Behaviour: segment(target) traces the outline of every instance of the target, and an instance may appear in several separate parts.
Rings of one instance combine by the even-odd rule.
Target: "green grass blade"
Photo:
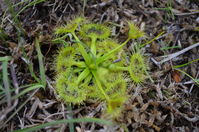
[[[5,95],[5,91],[3,87],[2,86],[1,84],[0,87],[0,95]],[[12,88],[11,90],[10,88],[11,93],[15,91],[16,90]]]
[[[184,74],[190,78],[199,86],[199,82],[198,79],[194,79],[192,76],[185,72],[179,69],[174,69]]]
[[[0,85],[0,101],[4,96],[4,91],[2,85]]]
[[[33,68],[33,64],[34,63],[30,62],[28,64],[27,62],[29,70],[32,77],[39,83],[40,83],[40,79],[35,75]]]
[[[14,99],[18,98],[23,95],[35,89],[40,88],[44,88],[44,86],[40,84],[37,84],[31,87],[29,87],[23,90],[23,91],[16,95],[11,98]]]
[[[40,83],[40,80],[36,75],[33,68],[33,64],[29,58],[28,57],[25,51],[24,46],[21,47],[21,48],[24,60],[24,62],[28,65],[28,69],[32,77],[39,83]]]
[[[4,60],[2,65],[3,69],[3,83],[4,85],[6,98],[8,105],[11,105],[11,96],[10,85],[8,77],[8,60],[5,61]]]
[[[19,5],[29,1],[30,0],[24,0],[20,2],[19,2],[14,5],[13,6],[13,7],[17,7]]]
[[[10,56],[6,56],[4,57],[0,57],[0,61],[8,61],[12,58]]]
[[[73,119],[73,113],[72,108],[72,104],[69,104],[68,107],[68,111],[69,111],[68,115],[69,117],[67,118]],[[74,127],[74,123],[72,122],[73,123],[69,123],[69,128],[70,132],[75,132]]]
[[[38,56],[39,63],[40,75],[41,81],[44,87],[46,86],[46,82],[45,71],[43,60],[43,56],[41,52],[40,47],[39,40],[36,38],[35,42],[36,46],[36,48]]]
[[[31,87],[35,85],[34,83],[33,84],[27,84],[19,87],[21,89],[23,89],[23,88]],[[36,83],[37,84],[37,83]],[[38,83],[39,84],[39,83]]]
[[[40,88],[44,88],[44,86],[40,84],[35,84],[35,85],[27,88],[23,90],[23,91],[16,95],[11,97],[11,101],[12,100],[16,99],[25,94],[35,89]],[[1,100],[0,103],[0,105],[6,102],[5,100]]]
[[[164,31],[159,34],[154,38],[150,40],[143,44],[141,44],[141,48],[145,46],[146,46],[146,45],[151,43],[157,39],[163,34],[164,34]]]
[[[47,123],[39,125],[34,127],[22,129],[20,130],[16,130],[12,132],[31,132],[39,130],[46,127],[56,125],[70,123],[83,123],[92,122],[100,124],[111,125],[112,123],[108,121],[95,118],[79,118],[75,119],[61,120],[60,120]]]
[[[18,98],[23,95],[35,89],[40,88],[44,88],[44,86],[40,84],[37,84],[31,87],[29,87],[25,89],[21,92],[18,94],[14,96],[12,96],[12,99],[14,99]]]
[[[3,88],[1,83],[0,86],[0,94],[3,93]]]
[[[190,62],[179,65],[174,66],[173,68],[180,68],[188,65],[194,62],[195,62],[199,61],[199,59],[197,59],[190,61]]]

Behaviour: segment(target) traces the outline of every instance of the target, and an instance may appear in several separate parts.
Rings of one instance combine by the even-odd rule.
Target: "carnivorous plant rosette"
[[[126,67],[126,61],[127,55],[122,52],[124,47],[132,38],[137,39],[138,37],[142,37],[143,33],[136,28],[132,27],[132,23],[129,23],[129,35],[126,41],[119,45],[116,40],[110,38],[111,33],[109,27],[102,24],[84,24],[85,19],[81,18],[75,18],[73,27],[70,23],[64,27],[60,27],[55,30],[55,33],[63,38],[63,40],[59,42],[65,41],[65,38],[61,36],[69,33],[73,36],[73,40],[69,44],[60,49],[56,58],[56,68],[57,72],[56,87],[57,92],[61,99],[65,101],[66,103],[79,104],[89,98],[92,99],[97,99],[106,102],[107,106],[106,112],[113,117],[118,117],[120,114],[125,102],[129,98],[126,91],[127,87],[127,83],[123,75],[129,72],[129,75],[135,83],[143,82],[144,77],[140,80],[136,79],[136,75],[139,79],[146,70],[145,65],[142,56],[135,55],[133,54],[130,60],[130,65]],[[86,41],[80,39],[86,37],[90,40]],[[135,38],[135,34],[139,34]]]

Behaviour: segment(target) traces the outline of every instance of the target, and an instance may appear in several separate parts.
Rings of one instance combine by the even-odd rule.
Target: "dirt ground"
[[[40,48],[43,55],[45,72],[47,85],[45,89],[41,88],[31,90],[17,98],[13,98],[11,107],[5,102],[0,104],[0,131],[5,132],[20,129],[58,120],[71,118],[69,115],[71,111],[66,104],[59,100],[55,91],[55,77],[54,58],[60,46],[51,42],[54,36],[53,32],[55,27],[65,24],[70,20],[76,16],[83,15],[91,21],[98,23],[115,23],[112,27],[112,35],[122,42],[127,36],[127,30],[126,21],[128,20],[133,22],[146,33],[148,41],[163,32],[157,39],[150,44],[146,45],[144,49],[149,62],[150,69],[149,73],[154,82],[147,81],[139,85],[130,85],[127,92],[130,96],[120,117],[112,121],[114,125],[109,126],[101,124],[91,123],[74,123],[75,131],[80,132],[122,132],[126,131],[133,132],[153,132],[157,131],[166,132],[199,132],[199,82],[197,78],[199,78],[199,0],[46,0],[27,6],[32,0],[22,1],[14,0],[10,3],[16,4],[22,2],[13,8],[9,8],[8,0],[1,0],[0,7],[0,42],[0,57],[9,56],[13,57],[8,64],[8,70],[11,86],[19,89],[13,91],[11,95],[13,96],[23,90],[21,86],[36,83],[27,66],[33,63],[33,72],[39,77],[39,66],[35,44],[35,38],[39,38],[41,42]],[[104,103],[96,100],[87,100],[84,104],[72,106],[73,118],[88,117],[92,117],[106,119],[103,115]],[[38,131],[51,132],[60,131],[65,132],[69,132],[69,125],[65,124],[63,125],[57,125],[44,128]],[[0,66],[0,79],[2,76],[3,67]],[[129,52],[130,43],[125,48],[126,52]],[[1,86],[5,85],[2,80],[0,80]],[[4,99],[0,93],[0,100]],[[13,14],[18,16],[13,19]],[[176,68],[174,66],[181,66]],[[179,53],[178,55],[173,53]]]

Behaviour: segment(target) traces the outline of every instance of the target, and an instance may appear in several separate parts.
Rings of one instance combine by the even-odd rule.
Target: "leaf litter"
[[[153,131],[171,131],[175,132],[179,131],[198,131],[199,119],[199,110],[198,97],[199,93],[198,86],[196,82],[198,78],[198,68],[199,62],[194,60],[199,58],[199,51],[197,46],[199,41],[198,23],[199,5],[198,0],[170,0],[166,1],[162,0],[135,1],[127,0],[120,0],[116,1],[110,0],[97,0],[93,1],[85,0],[58,0],[48,0],[31,6],[21,12],[18,17],[24,31],[23,37],[16,33],[17,28],[7,8],[6,2],[0,3],[0,15],[1,19],[0,28],[0,35],[5,37],[0,37],[0,57],[7,56],[13,56],[8,65],[8,76],[10,80],[12,96],[16,95],[23,90],[25,85],[36,83],[27,65],[33,64],[32,69],[37,78],[40,74],[37,53],[34,42],[36,37],[40,38],[41,46],[40,44],[41,52],[44,56],[44,65],[46,76],[47,87],[44,89],[41,88],[28,92],[19,98],[13,99],[10,106],[5,103],[0,103],[0,131],[11,131],[24,128],[31,127],[41,124],[58,120],[72,118],[69,116],[70,110],[59,99],[55,90],[55,73],[53,65],[53,58],[60,46],[51,42],[54,28],[65,23],[83,12],[85,16],[94,22],[100,22],[112,24],[112,35],[122,41],[127,37],[126,20],[134,22],[146,32],[148,38],[153,38],[163,31],[166,32],[151,44],[144,47],[150,63],[150,74],[155,83],[147,81],[140,85],[129,84],[128,92],[130,97],[126,104],[121,116],[115,120],[113,126],[100,125],[92,123],[75,123],[75,130],[79,132],[84,131],[114,131],[140,131],[144,132]],[[103,115],[104,104],[97,100],[89,100],[81,105],[72,107],[73,118],[89,117],[102,118],[106,119]],[[67,131],[70,129],[68,124],[45,127],[42,131],[56,131],[54,130]],[[33,0],[21,2],[14,8],[17,12]],[[174,67],[178,65],[182,65],[193,61],[193,62],[176,70]],[[131,52],[130,43],[125,50]],[[2,75],[3,66],[0,66],[0,78]],[[0,86],[4,86],[2,80],[0,80]],[[12,0],[13,5],[19,2]],[[15,110],[18,110],[16,114],[12,115]],[[163,59],[161,57],[168,57]],[[190,77],[185,74],[186,72]]]

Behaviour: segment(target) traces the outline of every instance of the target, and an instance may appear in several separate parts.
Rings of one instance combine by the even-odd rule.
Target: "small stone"
[[[197,17],[196,22],[199,23],[199,17]]]
[[[177,0],[175,1],[182,5],[185,5],[185,2],[187,1],[183,0]]]

